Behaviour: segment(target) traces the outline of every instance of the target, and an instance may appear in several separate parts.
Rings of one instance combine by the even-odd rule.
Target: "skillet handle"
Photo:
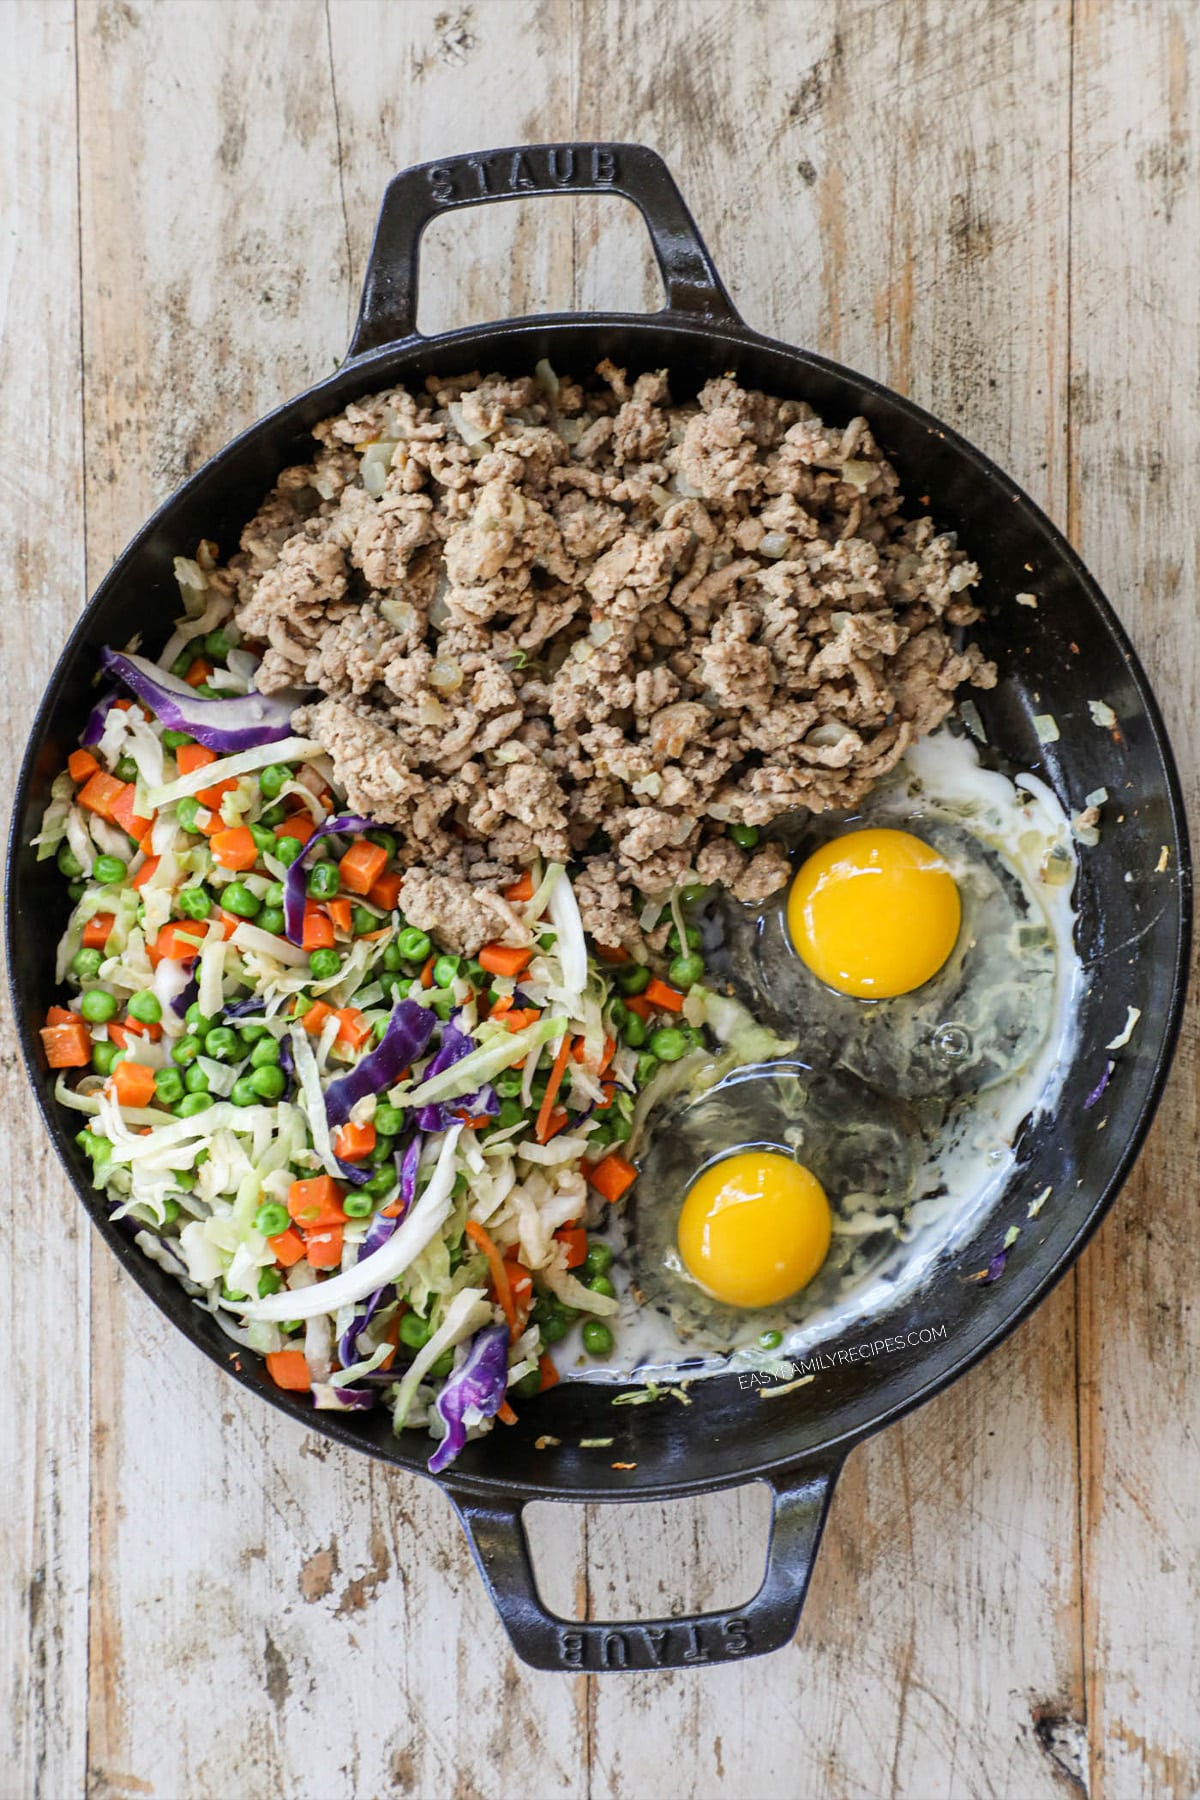
[[[393,178],[386,189],[369,258],[361,304],[347,357],[354,358],[379,347],[419,336],[416,326],[420,237],[431,218],[445,211],[538,194],[617,193],[635,202],[646,223],[665,286],[666,306],[659,316],[680,315],[705,323],[742,325],[674,180],[660,156],[644,144],[582,143],[521,146],[460,156],[414,166]]]
[[[796,1630],[832,1493],[841,1465],[840,1459],[818,1466],[809,1466],[767,1478],[773,1490],[773,1508],[764,1579],[758,1591],[743,1608],[700,1615],[605,1623],[565,1620],[545,1607],[538,1594],[523,1519],[523,1502],[478,1502],[451,1495],[467,1533],[478,1567],[518,1655],[529,1665],[544,1670],[599,1671],[620,1669],[685,1668],[736,1660],[774,1651],[788,1642]]]

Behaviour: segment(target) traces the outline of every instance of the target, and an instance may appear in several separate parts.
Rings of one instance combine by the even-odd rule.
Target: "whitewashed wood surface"
[[[1116,604],[1160,688],[1194,810],[1200,769],[1196,505],[1200,442],[1200,6],[1188,0],[126,0],[9,0],[0,6],[0,589],[7,767],[13,770],[53,656],[88,592],[148,511],[237,429],[326,371],[345,348],[376,208],[388,175],[416,159],[517,141],[596,136],[648,140],[671,162],[737,302],[750,322],[883,378],[956,424],[1014,474],[1067,530]],[[6,1033],[0,1264],[0,1793],[26,1799],[340,1800],[383,1795],[666,1797],[1186,1797],[1200,1792],[1200,1308],[1195,1304],[1198,1041],[1192,1012],[1164,1110],[1134,1180],[1076,1270],[1005,1347],[938,1401],[852,1456],[840,1486],[797,1641],[774,1658],[719,1670],[597,1677],[534,1674],[511,1656],[448,1505],[435,1488],[342,1453],[251,1401],[167,1327],[91,1236],[34,1119]],[[551,305],[646,305],[655,289],[634,214],[617,201],[519,203],[441,220],[428,239],[421,320],[429,329]],[[552,1604],[597,1615],[739,1601],[758,1584],[766,1509],[754,1489],[664,1508],[539,1508],[539,1571]]]

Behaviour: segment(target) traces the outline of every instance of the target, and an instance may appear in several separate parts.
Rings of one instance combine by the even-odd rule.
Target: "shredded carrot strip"
[[[571,1033],[564,1031],[558,1047],[536,1121],[536,1134],[538,1142],[545,1143],[550,1136],[550,1122],[568,1058],[571,1050]]]
[[[465,1228],[466,1233],[487,1258],[496,1298],[501,1306],[511,1331],[518,1321],[508,1273],[502,1254],[488,1233],[477,1221],[468,1219]]]

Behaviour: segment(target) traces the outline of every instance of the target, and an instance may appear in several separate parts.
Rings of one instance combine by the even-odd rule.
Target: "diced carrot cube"
[[[346,1216],[341,1204],[344,1191],[328,1174],[293,1182],[290,1186],[287,1205],[289,1214],[293,1221],[307,1231],[344,1223]]]
[[[68,771],[76,782],[83,783],[100,769],[99,762],[89,749],[79,748],[72,752],[67,763]]]
[[[321,908],[311,904],[305,904],[302,938],[302,948],[307,952],[326,947],[332,947],[334,943],[334,930],[332,922]]]
[[[110,774],[98,769],[87,780],[76,796],[80,805],[106,819],[112,819],[112,806],[126,785]]]
[[[340,1026],[336,1041],[357,1049],[371,1037],[372,1028],[359,1009],[352,1007],[337,1009]]]
[[[200,945],[195,939],[203,940],[205,933],[204,926],[188,921],[170,922],[161,928],[156,938],[150,955],[152,963],[164,959],[186,961],[194,959],[199,955]]]
[[[155,1092],[154,1072],[148,1066],[127,1060],[123,1060],[117,1064],[109,1078],[109,1084],[119,1105],[131,1107],[147,1107],[153,1099]]]
[[[657,977],[653,977],[644,989],[644,998],[650,1006],[675,1013],[682,1012],[685,997],[682,992],[664,982]]]
[[[277,838],[286,836],[306,845],[316,828],[309,812],[306,810],[292,814],[275,827],[275,834]]]
[[[303,1259],[305,1253],[303,1240],[294,1227],[289,1226],[281,1234],[268,1238],[267,1242],[277,1261],[285,1267],[290,1267]]]
[[[563,1228],[554,1233],[555,1239],[566,1246],[566,1268],[571,1269],[581,1266],[585,1260],[587,1251],[587,1233],[583,1227]]]
[[[40,1034],[49,1067],[53,1069],[87,1066],[91,1060],[91,1043],[87,1029],[81,1020],[75,1019],[70,1023],[51,1024],[41,1029]]]
[[[177,748],[175,752],[176,765],[180,774],[189,774],[217,760],[216,752],[210,748],[198,743],[191,743]]]
[[[160,858],[156,856],[148,856],[131,880],[134,887],[140,889],[150,880],[159,866]]]
[[[214,671],[212,663],[202,657],[197,657],[193,661],[183,678],[187,684],[196,687],[205,684]]]
[[[541,1376],[541,1383],[540,1392],[544,1392],[555,1385],[560,1379],[558,1371],[551,1357],[544,1352],[539,1358],[539,1369]]]
[[[284,1350],[267,1353],[265,1360],[268,1372],[277,1387],[289,1391],[309,1391],[312,1385],[310,1372],[303,1352],[296,1350]]]
[[[84,925],[82,937],[82,947],[103,949],[115,923],[115,914],[101,913],[95,915]]]
[[[339,874],[342,886],[354,894],[367,895],[377,879],[385,871],[388,859],[387,850],[363,837],[353,843],[339,862]]]
[[[393,911],[398,903],[402,879],[396,871],[389,871],[380,876],[373,884],[367,897],[372,903],[387,911]]]
[[[637,1170],[623,1157],[614,1150],[586,1172],[589,1183],[610,1203],[617,1201],[636,1180]]]
[[[516,903],[528,902],[533,898],[534,890],[532,871],[527,868],[517,880],[502,891],[504,898],[511,902]]]
[[[131,838],[140,839],[149,829],[153,822],[153,818],[144,818],[137,814],[134,807],[136,789],[134,783],[125,783],[113,802],[110,813],[111,820],[125,830]]]
[[[234,778],[227,778],[197,791],[196,797],[204,807],[214,812],[219,813],[224,796],[238,786]]]
[[[314,1268],[337,1268],[340,1264],[343,1251],[343,1228],[340,1223],[308,1231],[306,1238],[306,1261]]]
[[[325,1001],[317,999],[302,1016],[302,1021],[305,1031],[311,1035],[319,1035],[327,1019],[331,1016],[333,1010]]]
[[[377,1137],[375,1125],[370,1122],[359,1124],[348,1122],[338,1132],[334,1141],[334,1152],[342,1161],[353,1162],[361,1160],[370,1155],[375,1148]]]
[[[53,1004],[47,1011],[45,1023],[49,1026],[79,1023],[79,1015],[66,1008]]]
[[[258,858],[258,850],[248,827],[242,826],[218,831],[211,839],[211,847],[214,860],[227,870],[239,872],[253,868]]]
[[[528,946],[517,947],[496,943],[488,943],[480,949],[477,960],[488,973],[504,977],[516,977],[522,973],[531,959],[532,951]]]
[[[327,913],[336,931],[348,936],[352,934],[352,909],[350,901],[346,898],[338,897],[325,902]]]

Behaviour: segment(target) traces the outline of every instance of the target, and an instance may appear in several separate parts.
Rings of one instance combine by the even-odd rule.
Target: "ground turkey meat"
[[[367,396],[316,427],[313,462],[289,467],[243,533],[238,553],[210,578],[237,593],[236,628],[262,655],[261,686],[311,691],[292,723],[326,748],[351,806],[397,831],[405,915],[467,952],[520,922],[500,891],[535,856],[573,862],[584,925],[600,943],[640,948],[643,901],[689,879],[722,884],[747,905],[759,903],[788,879],[787,857],[770,839],[749,853],[727,836],[730,825],[767,828],[785,813],[851,806],[951,709],[962,685],[992,686],[996,673],[963,633],[976,619],[976,566],[927,518],[904,517],[898,479],[860,418],[834,430],[805,406],[713,379],[692,399],[673,404],[665,370],[628,376],[606,361],[591,382],[471,374]]]

